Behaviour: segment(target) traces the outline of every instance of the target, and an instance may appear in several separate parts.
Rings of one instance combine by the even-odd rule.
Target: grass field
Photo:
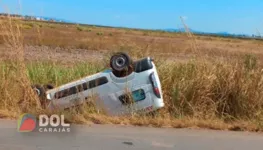
[[[40,113],[53,113],[40,109],[37,98],[29,86],[33,83],[51,83],[57,86],[100,71],[106,68],[108,56],[115,51],[127,51],[134,59],[149,56],[154,57],[158,70],[162,85],[166,107],[155,114],[147,115],[136,114],[128,117],[109,117],[95,109],[92,103],[88,104],[82,108],[63,112],[56,112],[67,114],[67,121],[78,123],[108,123],[142,125],[162,127],[162,126],[181,127],[197,127],[219,129],[263,131],[263,69],[262,65],[263,55],[263,42],[256,40],[247,40],[193,35],[189,34],[168,33],[159,31],[152,31],[128,29],[107,28],[91,26],[67,25],[14,20],[2,20],[0,55],[0,93],[0,117],[8,117],[15,118],[23,112]],[[89,57],[85,55],[93,55]]]

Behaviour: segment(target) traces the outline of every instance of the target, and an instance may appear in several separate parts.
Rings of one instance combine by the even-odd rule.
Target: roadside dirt
[[[46,46],[26,46],[24,50],[25,50],[25,54],[24,54],[26,62],[27,61],[48,61],[66,64],[74,63],[79,62],[85,62],[102,61],[107,55],[109,51],[110,50],[95,50],[79,49],[75,49],[59,48],[61,47],[54,48]],[[190,54],[187,55],[182,53],[174,54],[176,53],[151,53],[150,57],[154,57],[158,56],[158,58],[165,58],[166,61],[171,61],[182,62],[191,59],[193,56]],[[7,48],[2,45],[0,45],[0,60],[12,60],[13,56],[18,54],[11,52],[13,51]]]
[[[25,60],[28,61],[45,61],[60,62],[64,63],[77,62],[83,62],[88,61],[86,62],[97,60],[102,60],[106,52],[105,51],[101,51],[95,50],[97,51],[78,49],[68,49],[62,48],[56,47],[58,48],[52,48],[45,46],[26,46],[25,49]],[[3,46],[0,46],[0,60],[12,59],[12,56],[15,55],[11,50]]]

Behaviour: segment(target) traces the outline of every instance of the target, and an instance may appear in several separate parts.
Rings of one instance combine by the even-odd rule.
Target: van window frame
[[[66,89],[56,92],[54,97],[56,98],[54,99],[58,99],[73,95],[83,91],[89,90],[103,85],[108,83],[109,81],[107,77],[103,76],[104,77],[100,77],[83,83]]]

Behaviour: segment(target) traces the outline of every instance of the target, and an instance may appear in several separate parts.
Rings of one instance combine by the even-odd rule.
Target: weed
[[[48,23],[48,27],[53,29],[56,28],[55,25],[49,24]]]
[[[252,54],[246,54],[244,57],[244,62],[246,69],[251,70],[251,69],[255,69],[257,65],[257,60],[256,56],[255,56]]]
[[[104,33],[100,32],[95,33],[100,36],[103,35],[103,34]]]
[[[25,24],[21,26],[23,27],[21,28],[26,29],[32,29],[33,27],[29,25]]]
[[[77,30],[79,31],[83,31],[84,30],[83,27],[79,26],[77,26]]]

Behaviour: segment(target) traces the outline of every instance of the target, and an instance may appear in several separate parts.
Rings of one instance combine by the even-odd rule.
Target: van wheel
[[[44,97],[45,95],[45,88],[42,86],[38,84],[33,85],[31,86],[32,88],[36,93],[39,97]]]
[[[46,103],[47,101],[45,96],[46,96],[45,90],[46,91],[44,87],[45,86],[38,85],[40,84],[36,84],[31,86],[34,91],[35,91],[38,96],[42,107],[45,108]]]
[[[126,71],[128,70],[130,65],[132,64],[132,60],[131,59],[126,53],[120,52],[115,54],[111,57],[110,61],[110,65],[113,70],[119,72]]]

